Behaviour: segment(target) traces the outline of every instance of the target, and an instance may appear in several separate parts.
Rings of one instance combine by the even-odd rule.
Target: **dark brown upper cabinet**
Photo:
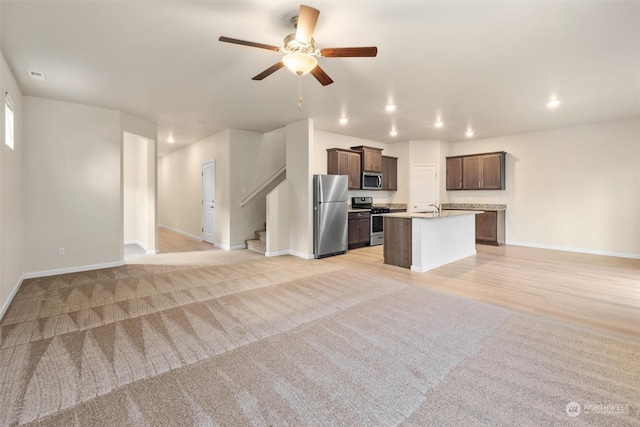
[[[397,158],[389,156],[382,156],[382,190],[386,190],[397,191]]]
[[[446,190],[505,190],[505,164],[506,152],[495,152],[493,153],[487,153],[471,155],[450,157],[446,157]]]
[[[461,190],[463,187],[462,164],[462,157],[452,157],[446,159],[446,190]]]
[[[361,166],[362,172],[375,172],[382,173],[382,149],[373,147],[363,146],[350,147],[351,149],[361,153]]]
[[[360,153],[355,151],[336,148],[327,149],[328,154],[327,173],[331,175],[348,175],[348,189],[360,189],[361,161],[361,157]]]

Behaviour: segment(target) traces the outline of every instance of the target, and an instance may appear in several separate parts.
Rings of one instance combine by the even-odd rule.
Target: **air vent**
[[[46,80],[45,74],[37,71],[35,71],[29,70],[28,73],[30,77],[30,78],[38,80]]]

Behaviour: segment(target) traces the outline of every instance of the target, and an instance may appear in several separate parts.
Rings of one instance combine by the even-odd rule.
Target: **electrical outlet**
[[[60,256],[65,255],[65,249],[64,247],[60,247],[58,250],[58,255]]]

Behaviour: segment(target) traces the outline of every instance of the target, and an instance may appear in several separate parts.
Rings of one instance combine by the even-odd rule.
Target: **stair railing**
[[[240,206],[243,207],[246,205],[262,191],[267,187],[274,181],[283,174],[284,174],[286,170],[286,166],[284,166],[261,185],[248,196],[240,203]]]

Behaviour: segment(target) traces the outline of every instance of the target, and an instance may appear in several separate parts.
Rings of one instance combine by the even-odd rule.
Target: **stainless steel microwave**
[[[376,190],[382,188],[382,174],[374,172],[363,172],[362,176],[361,187],[363,189]]]

